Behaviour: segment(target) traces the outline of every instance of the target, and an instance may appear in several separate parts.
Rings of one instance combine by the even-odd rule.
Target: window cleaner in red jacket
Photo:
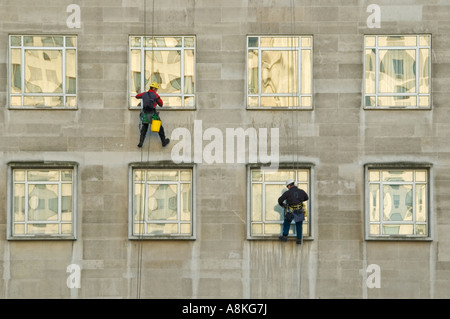
[[[140,138],[138,146],[139,148],[143,145],[145,138],[149,125],[149,121],[154,114],[160,114],[156,111],[156,107],[158,104],[161,108],[163,106],[163,102],[157,92],[159,88],[159,84],[156,82],[151,82],[149,91],[140,93],[136,95],[136,99],[142,99],[142,102],[140,103],[142,111],[140,115],[141,119],[142,125],[140,132]],[[163,148],[171,141],[166,137],[162,124],[158,133],[160,137]]]

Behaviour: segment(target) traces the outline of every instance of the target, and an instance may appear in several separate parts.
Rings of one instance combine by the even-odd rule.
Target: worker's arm
[[[142,93],[137,94],[135,97],[139,99],[142,99],[142,95],[146,92],[142,92]]]
[[[278,204],[282,207],[284,207],[284,205],[285,207],[284,202],[286,198],[286,194],[288,192],[284,192],[286,193],[283,193],[283,195],[278,198]]]
[[[157,99],[156,97],[156,103],[161,107],[163,107],[163,102],[159,95],[157,93],[156,95]]]

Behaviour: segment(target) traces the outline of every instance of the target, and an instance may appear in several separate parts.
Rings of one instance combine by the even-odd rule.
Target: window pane
[[[29,200],[28,215],[29,220],[33,221],[37,221],[58,220],[58,189],[57,185],[49,184],[31,184],[28,188],[28,196]]]
[[[297,51],[262,51],[261,55],[262,65],[262,93],[274,94],[281,93],[298,93],[298,62],[297,64],[298,58]]]
[[[292,97],[274,96],[268,97],[264,96],[260,98],[261,104],[261,106],[266,107],[293,107],[298,106],[298,97]]]
[[[419,92],[422,93],[430,93],[430,50],[428,49],[419,49],[419,62],[420,67],[419,74]]]
[[[390,46],[394,47],[401,46],[416,46],[417,44],[417,37],[415,36],[378,36],[378,46]]]
[[[174,220],[178,219],[177,212],[177,189],[176,185],[161,184],[163,185],[149,185],[148,188],[149,195],[148,204],[149,209],[148,216],[149,220]]]
[[[375,90],[376,68],[376,64],[375,49],[370,49],[372,50],[366,50],[365,59],[365,92],[368,93],[376,93]]]
[[[369,206],[369,215],[370,221],[380,221],[380,186],[377,184],[373,185],[370,185]]]
[[[74,50],[66,50],[66,73],[65,71],[66,79],[66,93],[71,94],[75,94],[76,92],[76,68],[77,70],[76,63],[76,51]]]
[[[62,93],[62,52],[58,50],[25,50],[25,92],[30,93]]]
[[[10,36],[10,45],[13,46],[21,46],[21,37],[19,36]]]
[[[416,210],[416,220],[420,222],[426,222],[427,220],[427,209],[428,205],[427,198],[427,189],[426,185],[422,184],[418,184],[417,186],[416,184],[416,196],[415,200]]]
[[[64,221],[72,221],[72,184],[70,183],[66,183],[61,185],[61,220]]]
[[[428,236],[427,226],[423,224],[418,224],[420,225],[416,225],[416,235],[423,236]]]
[[[137,94],[138,93],[142,92],[141,85],[141,51],[139,50],[131,50],[130,57],[130,71],[131,93]]]
[[[248,55],[248,93],[251,94],[259,94],[258,77],[259,77],[258,70],[259,70],[258,65],[258,50],[249,50]]]
[[[298,47],[299,45],[299,38],[297,37],[261,37],[261,42],[260,46],[263,47]]]
[[[248,47],[258,47],[258,37],[249,37],[248,40]]]
[[[420,40],[418,41],[420,41],[419,45],[422,46],[429,46],[430,44],[430,36],[419,36]]]
[[[25,181],[25,171],[23,170],[14,170],[14,181],[16,182],[21,181]]]
[[[252,235],[263,235],[263,228],[262,230],[263,225],[262,224],[258,224],[254,223],[256,224],[252,224],[251,231]]]
[[[21,50],[19,49],[11,49],[11,58],[10,56],[11,62],[11,93],[21,93],[22,91],[21,74]]]
[[[388,171],[382,171],[382,177],[383,181],[405,181],[412,182],[413,180],[413,171],[408,170],[402,171],[404,170],[390,170]]]
[[[385,185],[383,188],[384,194],[383,201],[384,205],[383,209],[384,215],[384,220],[393,221],[412,221],[413,206],[412,208],[413,202],[412,185]]]
[[[62,47],[64,44],[63,40],[63,36],[24,36],[24,46],[37,47]]]
[[[264,234],[267,235],[279,235],[281,232],[281,228],[282,228],[281,224],[265,224],[264,227]],[[289,231],[290,234],[294,233],[293,232],[292,226]]]
[[[287,179],[291,179],[295,180],[295,173],[294,171],[286,170],[280,170],[272,172],[270,171],[264,173],[266,183],[267,182],[273,182],[271,181],[278,182],[283,182],[283,187],[284,185],[284,184]]]
[[[59,181],[60,177],[60,172],[55,170],[28,170],[27,177],[28,181]]]
[[[147,173],[147,180],[150,181],[177,181],[178,179],[178,171],[176,170],[149,170]]]
[[[265,221],[279,221],[284,219],[284,212],[282,208],[278,204],[278,199],[286,189],[284,185],[271,185],[269,184],[265,186]]]
[[[194,82],[195,76],[194,71],[195,73],[194,58],[194,51],[192,50],[185,50],[184,69],[184,81],[185,81],[184,85],[185,85],[184,93],[189,94],[193,94],[194,92]]]
[[[312,38],[310,37],[302,37],[301,39],[302,47],[311,47],[312,45]]]
[[[181,205],[180,210],[181,215],[180,218],[181,221],[191,221],[192,212],[191,211],[191,200],[192,196],[191,189],[191,184],[181,184],[181,188],[180,205]]]
[[[311,50],[303,50],[302,53],[302,77],[301,82],[302,86],[301,91],[302,94],[311,94],[312,92],[311,85],[312,85],[311,81],[312,77],[312,68],[311,70],[312,63],[312,59]],[[292,74],[295,75],[295,73]]]
[[[418,182],[426,182],[427,180],[427,171],[423,170],[424,171],[421,171],[420,170],[415,172],[415,181]]]
[[[376,37],[374,36],[366,36],[365,39],[365,45],[368,47],[372,47],[376,45]]]
[[[181,51],[164,51],[160,50],[158,51],[146,51],[145,57],[146,83],[150,84],[151,82],[155,81],[160,84],[159,93],[181,93],[181,87],[180,83],[181,73]],[[146,85],[146,90],[148,89]]]
[[[66,37],[66,47],[76,47],[77,42],[75,41],[77,40],[76,37]]]
[[[416,69],[415,50],[379,50],[380,75],[379,76],[379,93],[416,93],[416,85],[415,81],[416,75]]]
[[[133,220],[138,221],[143,221],[144,219],[144,211],[145,189],[145,184],[141,183],[135,183],[133,193],[134,191],[133,202]]]
[[[252,194],[251,201],[252,199],[251,213],[251,217],[252,221],[256,222],[260,222],[263,220],[262,217],[262,201],[263,203],[262,196],[262,184],[252,184]]]
[[[297,180],[300,182],[309,182],[309,171],[307,170],[299,170],[297,174]]]
[[[14,222],[21,222],[25,221],[25,185],[23,184],[15,184],[14,187],[14,213],[13,218]]]
[[[191,223],[186,223],[188,224],[180,224],[180,234],[189,235],[192,233],[192,227]]]

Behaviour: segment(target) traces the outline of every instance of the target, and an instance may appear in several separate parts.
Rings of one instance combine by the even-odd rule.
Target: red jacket
[[[153,90],[151,88],[148,92],[149,93],[152,95],[154,95],[155,102],[153,106],[155,109],[157,104],[158,105],[161,107],[163,106],[163,102],[159,95]],[[143,92],[136,95],[137,100],[138,99],[142,99],[144,94],[147,93],[147,92]],[[140,106],[143,107],[142,105]],[[143,103],[139,103],[141,104]]]

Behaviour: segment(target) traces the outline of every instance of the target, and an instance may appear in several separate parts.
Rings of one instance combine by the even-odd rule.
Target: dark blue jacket
[[[286,199],[286,202],[288,206],[295,205],[299,204],[309,199],[309,198],[306,192],[296,186],[292,186],[289,190],[284,193],[278,198],[278,202],[280,206],[285,207],[284,202]]]

